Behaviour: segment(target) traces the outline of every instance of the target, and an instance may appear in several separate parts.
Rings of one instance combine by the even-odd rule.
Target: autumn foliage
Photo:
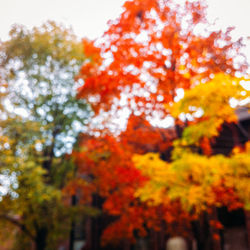
[[[199,80],[207,81],[216,73],[222,72],[232,75],[245,69],[244,61],[234,61],[238,56],[238,51],[241,46],[241,40],[233,42],[230,36],[231,28],[226,31],[211,31],[205,17],[205,7],[203,1],[188,1],[184,4],[178,4],[177,1],[137,0],[124,2],[124,11],[118,19],[110,22],[110,27],[97,43],[84,41],[85,53],[93,53],[93,61],[86,61],[81,70],[80,75],[85,81],[84,85],[79,89],[79,97],[87,98],[96,111],[109,110],[113,104],[123,107],[117,100],[125,96],[127,101],[126,103],[133,111],[142,112],[150,116],[154,115],[153,110],[158,111],[157,115],[166,113],[163,104],[173,101],[178,88],[188,89]]]
[[[92,194],[96,193],[100,195],[104,200],[102,207],[104,213],[116,218],[103,233],[103,243],[118,242],[119,240],[128,239],[134,242],[135,238],[134,232],[137,232],[140,237],[145,237],[148,233],[147,229],[161,230],[162,219],[169,224],[168,232],[183,233],[183,228],[177,226],[178,222],[182,222],[182,225],[186,223],[186,229],[189,227],[190,217],[186,212],[182,211],[180,203],[177,200],[166,206],[162,204],[156,206],[152,206],[138,199],[135,195],[136,190],[143,187],[149,178],[142,175],[141,171],[136,168],[132,159],[134,151],[132,145],[120,143],[117,139],[111,136],[103,136],[105,137],[93,138],[84,142],[82,146],[84,150],[81,152],[74,152],[80,173],[86,173],[94,178],[85,183],[85,186],[81,186],[82,182],[80,179],[78,188],[82,188],[84,195],[84,200],[86,200],[86,194],[88,190],[92,190]],[[77,182],[74,183],[77,189]]]
[[[164,224],[164,230],[170,235],[183,235],[190,231],[190,223],[204,212],[209,212],[213,207],[226,206],[230,209],[242,208],[249,209],[249,158],[247,149],[229,156],[213,155],[212,143],[219,134],[223,124],[237,122],[237,118],[230,103],[232,96],[240,102],[250,94],[242,86],[242,82],[248,79],[237,77],[244,74],[247,67],[244,58],[239,58],[239,51],[242,45],[241,40],[233,41],[230,35],[231,27],[225,31],[212,31],[206,19],[206,7],[203,1],[185,1],[136,0],[125,2],[123,12],[119,18],[109,23],[109,28],[99,40],[93,41],[84,40],[84,50],[90,59],[83,64],[79,76],[84,82],[78,91],[78,98],[86,98],[92,107],[96,117],[101,117],[105,114],[115,117],[128,108],[129,116],[126,129],[117,136],[100,129],[101,136],[82,141],[81,150],[75,153],[76,162],[79,168],[79,173],[91,176],[85,187],[105,199],[102,206],[103,212],[116,218],[105,230],[103,236],[103,243],[115,242],[124,239],[135,240],[136,231],[141,238],[146,236],[150,229],[162,230]],[[166,129],[153,127],[150,122],[154,118],[164,118],[167,116],[172,117],[174,121],[171,128]],[[179,89],[185,90],[184,98],[177,102]],[[210,225],[220,230],[221,225],[212,219]]]

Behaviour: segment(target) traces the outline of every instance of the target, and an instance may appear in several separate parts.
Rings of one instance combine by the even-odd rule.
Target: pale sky
[[[87,37],[92,39],[100,36],[107,27],[106,23],[110,19],[118,17],[122,10],[121,6],[125,0],[0,0],[0,39],[5,41],[8,37],[8,33],[12,24],[17,23],[23,24],[30,28],[41,24],[49,19],[64,23],[67,26],[72,26],[74,31],[80,38]],[[236,30],[234,33],[236,37],[243,36],[245,37],[250,36],[250,0],[207,0],[208,6],[208,13],[211,21],[218,17],[218,27],[236,26]],[[250,63],[250,44],[249,40],[246,48],[245,53]]]

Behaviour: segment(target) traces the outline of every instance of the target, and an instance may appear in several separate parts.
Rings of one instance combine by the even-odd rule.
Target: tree
[[[70,207],[69,197],[65,197],[63,190],[69,180],[74,174],[74,166],[70,158],[67,154],[70,153],[79,133],[85,125],[90,111],[85,101],[75,99],[77,85],[74,81],[74,76],[79,70],[84,58],[81,44],[71,30],[53,22],[47,22],[40,27],[36,27],[31,30],[19,25],[15,25],[10,32],[10,40],[0,43],[0,55],[1,77],[5,87],[2,91],[5,96],[1,100],[4,108],[1,113],[1,136],[2,140],[0,148],[1,176],[10,182],[1,197],[0,208],[0,220],[19,227],[20,239],[24,244],[18,243],[18,250],[23,244],[23,249],[31,248],[30,243],[32,241],[37,249],[55,249],[56,245],[63,234],[68,233],[71,225],[72,212]]]
[[[193,171],[192,167],[199,169],[208,167],[212,161],[224,161],[227,166],[225,171],[232,171],[230,160],[234,163],[236,158],[240,161],[244,158],[239,155],[230,159],[223,157],[208,158],[211,153],[210,141],[219,134],[219,130],[224,122],[235,122],[235,116],[228,102],[231,97],[242,98],[241,92],[245,90],[240,87],[239,83],[242,79],[236,77],[244,74],[247,67],[244,57],[239,53],[242,46],[242,40],[234,41],[230,35],[232,28],[222,31],[213,31],[206,19],[206,7],[202,1],[188,1],[177,3],[177,1],[141,0],[125,1],[124,11],[119,18],[109,23],[109,28],[99,40],[93,42],[84,40],[84,51],[91,59],[84,62],[79,76],[84,82],[77,93],[80,98],[86,98],[95,112],[96,116],[101,117],[110,114],[110,119],[106,119],[108,122],[126,111],[129,115],[127,130],[118,137],[116,141],[126,143],[125,149],[129,145],[130,154],[137,153],[146,153],[148,147],[143,142],[149,143],[152,137],[152,145],[156,145],[155,139],[159,137],[159,144],[164,145],[164,150],[174,147],[172,158],[166,157],[174,162],[168,164],[154,154],[135,156],[134,161],[130,166],[131,169],[135,165],[148,180],[147,184],[133,193],[133,202],[136,197],[140,198],[139,203],[146,207],[151,204],[150,209],[160,205],[166,208],[173,208],[173,202],[181,202],[180,214],[188,211],[182,207],[185,196],[181,185],[192,185],[194,194],[188,208],[197,210],[209,208],[208,203],[203,207],[199,207],[201,199],[208,199],[212,197],[199,196],[199,189],[196,190],[191,176],[191,181],[187,183],[188,173]],[[139,115],[150,121],[156,117],[164,118],[170,115],[174,120],[175,138],[169,138],[157,132],[147,138],[148,133],[131,129],[129,124],[137,124],[130,121]],[[103,171],[107,175],[113,175],[118,164],[110,165],[109,161],[116,153],[106,148],[97,152],[109,152],[106,160],[95,161],[94,169],[101,167],[102,174],[95,172],[92,177],[100,181],[103,176]],[[184,153],[188,154],[190,160],[187,173],[181,168],[173,174],[173,179],[180,174],[180,186],[173,182],[173,187],[168,187],[171,183],[168,169],[174,169],[185,162]],[[242,197],[247,197],[247,193],[241,195],[234,190],[231,197],[236,207],[249,203]],[[180,113],[193,113],[201,110],[200,117],[188,122],[188,114],[185,119],[181,119]],[[126,231],[131,230],[131,235],[135,235],[136,228],[123,223],[121,227],[113,227]],[[173,105],[179,97],[178,91],[187,91],[187,97],[179,104]],[[210,185],[214,181],[210,181],[209,188],[214,195],[224,184]],[[229,197],[216,201],[218,197],[213,199],[214,204],[229,204]],[[99,133],[108,133],[101,123]],[[198,213],[189,213],[189,221],[194,219],[192,215],[198,216]],[[174,192],[173,197],[168,197],[168,188]],[[209,175],[218,168],[212,168],[205,173]],[[110,241],[115,240],[117,235],[114,230]],[[103,197],[107,200],[112,194],[112,190]],[[202,164],[192,165],[196,158]],[[136,145],[135,138],[139,138],[139,144],[143,147]],[[112,177],[107,183],[103,178],[103,184],[112,183]],[[167,218],[175,218],[176,212]],[[218,106],[222,112],[217,116]],[[223,192],[229,191],[233,187],[228,187]],[[167,224],[171,224],[171,219],[166,219]],[[149,151],[157,152],[153,146]],[[128,207],[122,211],[133,211]],[[124,222],[121,212],[119,219]],[[143,221],[140,225],[149,226]],[[81,165],[81,153],[78,158]],[[97,138],[94,144],[99,145]],[[244,169],[246,162],[244,161],[242,168]],[[114,202],[110,207],[116,207]],[[113,180],[120,180],[117,176]]]
[[[223,72],[233,76],[237,73],[244,72],[247,67],[244,59],[237,53],[242,45],[241,39],[234,42],[230,36],[231,27],[226,31],[212,31],[206,20],[204,4],[200,1],[187,1],[183,4],[178,4],[174,1],[146,1],[136,0],[134,1],[126,1],[124,5],[124,11],[118,19],[112,22],[100,41],[92,42],[85,41],[85,53],[92,56],[93,61],[86,61],[81,69],[80,77],[85,81],[78,93],[79,97],[87,98],[97,112],[101,110],[113,110],[115,105],[121,108],[128,106],[133,113],[143,113],[148,117],[165,116],[168,112],[163,105],[174,100],[180,88],[187,89],[201,80],[205,82],[212,78],[213,74]],[[117,100],[123,99],[121,103]],[[200,28],[204,32],[199,32]]]
[[[111,135],[96,137],[82,139],[80,147],[81,151],[74,151],[74,157],[81,177],[84,175],[89,177],[84,179],[80,178],[73,181],[70,188],[81,189],[84,194],[85,201],[88,193],[88,201],[91,201],[91,196],[99,196],[103,202],[95,205],[101,206],[104,216],[108,216],[110,222],[106,228],[101,223],[100,227],[104,227],[102,237],[102,245],[118,244],[126,239],[128,242],[135,243],[137,239],[145,237],[151,229],[158,231],[162,229],[162,221],[167,221],[168,224],[167,233],[180,232],[180,228],[178,222],[182,222],[182,227],[181,232],[190,229],[190,216],[186,212],[181,210],[180,203],[173,201],[170,206],[164,206],[163,204],[152,206],[141,200],[135,195],[137,191],[142,189],[149,179],[144,173],[136,168],[133,159],[134,152],[146,153],[154,148],[158,150],[156,145],[144,144],[145,141],[137,141],[135,146],[134,141],[130,142],[124,143],[126,139],[131,139],[124,134],[119,140],[115,137]],[[145,137],[149,136],[159,138],[159,131],[151,127],[147,128],[143,135]],[[141,134],[141,129],[145,129],[143,126],[136,129],[134,126],[134,137],[138,138]],[[132,130],[130,126],[128,134]],[[148,122],[143,121],[143,125]],[[137,120],[136,125],[140,124]]]
[[[237,79],[223,75],[219,75],[206,84],[200,84],[191,89],[186,91],[184,98],[172,105],[172,115],[177,118],[181,113],[188,114],[192,117],[192,121],[188,123],[183,132],[181,138],[173,142],[174,148],[172,155],[172,160],[169,164],[160,159],[159,155],[153,153],[142,155],[135,155],[133,159],[135,164],[141,171],[143,175],[149,179],[145,186],[136,191],[135,195],[144,201],[149,201],[155,205],[164,204],[177,200],[181,201],[183,209],[197,218],[201,217],[205,212],[210,214],[209,223],[212,228],[213,236],[217,243],[214,243],[214,249],[220,249],[218,242],[220,238],[218,230],[224,227],[216,220],[215,208],[224,206],[229,210],[243,208],[249,212],[250,197],[249,188],[249,141],[239,147],[236,147],[228,156],[217,154],[215,156],[212,148],[213,140],[217,137],[223,124],[228,123],[237,122],[235,111],[230,104],[231,98],[237,98],[238,101],[245,99],[250,93],[240,85],[241,79]],[[197,234],[198,248],[203,250],[204,246],[200,239],[202,237]]]
[[[191,89],[186,91],[184,98],[172,105],[172,115],[178,117],[181,113],[190,114],[193,119],[184,130],[181,138],[174,141],[174,149],[172,153],[172,163],[163,162],[157,155],[152,154],[135,156],[134,160],[136,164],[146,176],[150,175],[150,182],[137,192],[143,199],[154,200],[161,203],[168,200],[162,196],[156,196],[154,192],[162,192],[173,199],[180,199],[183,203],[183,207],[190,211],[199,213],[200,211],[205,210],[214,205],[219,206],[225,205],[232,209],[243,206],[249,211],[249,190],[248,186],[249,176],[249,165],[248,146],[244,149],[233,151],[231,156],[216,155],[212,155],[212,139],[219,135],[219,130],[224,122],[231,123],[237,121],[235,110],[230,105],[230,98],[236,98],[239,100],[245,99],[246,90],[240,84],[240,79],[234,79],[227,76],[219,75],[209,82],[205,84],[200,84]],[[218,188],[222,192],[224,187],[225,194],[218,195]],[[197,110],[202,111],[202,115],[197,117]],[[226,195],[228,189],[231,189],[231,195]],[[202,99],[198,95],[202,93]],[[148,190],[152,187],[154,191]],[[200,148],[202,152],[197,151]],[[154,175],[150,174],[154,171]]]

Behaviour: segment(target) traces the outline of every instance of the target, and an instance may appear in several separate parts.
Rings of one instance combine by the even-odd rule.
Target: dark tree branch
[[[32,239],[34,242],[35,238],[32,234],[23,223],[22,223],[17,219],[12,217],[5,214],[0,214],[0,218],[1,218],[11,223],[16,226],[31,239]]]

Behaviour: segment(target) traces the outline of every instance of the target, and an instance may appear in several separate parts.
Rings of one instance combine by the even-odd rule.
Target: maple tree
[[[172,162],[169,163],[163,162],[157,154],[153,154],[137,155],[133,157],[136,164],[146,176],[150,176],[150,182],[140,190],[136,193],[144,199],[153,200],[157,203],[168,202],[164,195],[174,198],[178,198],[185,203],[184,207],[193,212],[203,210],[212,205],[222,206],[224,201],[231,208],[244,205],[245,209],[249,209],[249,190],[248,185],[249,177],[249,160],[248,151],[249,149],[247,145],[245,150],[235,150],[233,154],[229,157],[220,155],[211,156],[212,150],[210,147],[210,143],[214,137],[218,136],[222,124],[226,122],[230,123],[237,121],[236,115],[233,108],[229,104],[230,98],[244,99],[248,96],[247,91],[240,84],[240,79],[236,79],[219,75],[209,82],[205,84],[199,84],[192,89],[186,91],[184,98],[173,104],[171,108],[173,116],[179,116],[181,112],[192,114],[193,120],[184,130],[181,138],[174,141],[174,149],[172,153]],[[225,196],[217,197],[217,188],[222,188],[235,190],[235,197],[231,194],[226,200]],[[197,146],[203,150],[203,155],[197,153]],[[200,109],[203,114],[197,117],[195,114]],[[204,93],[201,99],[197,93]],[[153,190],[147,188],[155,188],[155,195]],[[220,112],[216,111],[218,107]],[[217,94],[216,98],[213,93]],[[185,194],[186,191],[191,193]]]
[[[175,201],[166,206],[162,204],[155,206],[150,206],[145,202],[140,201],[135,195],[136,191],[142,187],[148,179],[135,167],[132,158],[136,148],[140,148],[138,151],[146,153],[149,149],[145,148],[142,141],[140,145],[131,143],[122,143],[111,135],[107,135],[96,138],[83,138],[87,135],[83,135],[80,152],[74,151],[73,156],[78,167],[79,177],[70,183],[67,191],[74,193],[81,189],[84,195],[82,202],[87,202],[91,201],[92,195],[97,194],[103,198],[102,209],[103,213],[113,218],[107,228],[104,229],[102,236],[102,244],[117,244],[125,239],[129,240],[134,244],[136,239],[135,232],[138,236],[143,238],[148,234],[148,230],[152,228],[158,232],[162,227],[162,220],[166,221],[169,225],[166,231],[173,233],[183,233],[183,227],[187,230],[190,226],[190,218],[189,214],[182,210],[179,202]],[[154,133],[150,130],[145,134],[152,135],[157,135],[158,130]],[[139,128],[138,136],[142,133]],[[136,128],[133,133],[137,134]]]
[[[83,40],[85,54],[91,59],[85,61],[78,76],[84,83],[78,90],[78,97],[87,99],[96,115],[100,118],[109,112],[110,116],[107,123],[129,109],[128,128],[115,139],[109,136],[92,139],[88,142],[83,141],[82,146],[86,151],[77,153],[76,158],[80,173],[91,173],[94,183],[86,183],[97,193],[104,198],[103,209],[110,214],[115,214],[118,219],[105,230],[104,237],[111,242],[121,238],[134,239],[135,231],[139,230],[144,237],[148,227],[157,228],[157,209],[162,208],[161,218],[171,227],[171,222],[177,223],[187,221],[188,225],[201,211],[206,210],[212,205],[217,206],[225,205],[232,208],[243,207],[248,208],[248,188],[246,188],[248,163],[244,158],[248,153],[234,154],[229,158],[221,156],[212,156],[211,142],[218,134],[224,122],[236,122],[234,111],[229,104],[230,98],[243,99],[249,94],[239,85],[242,78],[236,78],[244,73],[247,67],[244,57],[239,52],[242,46],[242,40],[233,41],[230,34],[232,29],[214,31],[206,18],[206,7],[203,1],[185,1],[136,0],[124,2],[124,10],[118,19],[109,22],[109,28],[100,39],[93,41]],[[168,116],[174,117],[174,127],[167,132],[154,128],[148,121],[156,117],[164,118]],[[181,101],[175,104],[180,89],[184,90],[185,96]],[[242,184],[246,192],[242,193],[240,187],[236,185],[238,178],[243,178]],[[170,152],[173,147],[172,163],[167,163],[160,158],[170,161]],[[238,170],[242,175],[234,171],[234,166],[239,164],[243,167]],[[148,223],[147,211],[150,211],[150,216],[156,221]],[[99,132],[109,134],[101,123]],[[188,191],[192,198],[188,201],[185,195]],[[181,119],[180,113],[186,113],[185,120]],[[148,152],[160,152],[161,156],[153,154]],[[226,172],[229,178],[222,179]],[[121,166],[127,170],[119,172]],[[201,148],[203,155],[197,154]],[[219,170],[219,164],[225,166]],[[122,192],[117,197],[116,192]],[[187,120],[191,115],[192,121]],[[124,176],[130,181],[123,180]],[[227,197],[226,192],[232,194]],[[135,167],[141,170],[136,172]],[[163,153],[169,151],[164,157]],[[218,227],[217,223],[211,223]],[[142,231],[145,225],[146,231]],[[205,182],[196,181],[200,179]]]
[[[192,215],[199,217],[205,212],[212,214],[215,207],[226,207],[231,210],[243,208],[248,212],[250,203],[249,182],[249,142],[239,148],[237,146],[229,156],[219,155],[213,155],[213,150],[211,146],[214,138],[219,135],[222,124],[234,122],[237,120],[234,108],[230,104],[230,99],[234,97],[241,100],[249,96],[249,92],[241,86],[240,79],[222,75],[218,75],[212,80],[206,84],[199,84],[192,89],[186,91],[185,97],[178,102],[173,104],[171,108],[173,116],[179,116],[181,112],[192,115],[192,120],[189,125],[185,127],[181,137],[173,142],[174,148],[172,155],[172,161],[168,163],[162,160],[158,154],[150,153],[143,155],[135,155],[133,159],[135,164],[141,171],[144,176],[150,178],[146,185],[136,191],[135,195],[139,197],[143,201],[147,201],[154,205],[168,203],[174,200],[181,201],[183,209],[187,211]],[[224,227],[216,219],[211,216],[209,221],[210,226],[216,230]],[[213,233],[213,237],[218,241],[220,238],[218,233]],[[203,97],[199,97],[198,93],[204,93]],[[202,111],[200,115],[197,114],[197,110]],[[203,154],[199,153],[199,149],[202,149]],[[203,249],[202,244],[197,248]]]
[[[182,88],[186,89],[200,80],[207,81],[216,73],[223,72],[231,75],[244,71],[247,67],[244,60],[239,60],[237,53],[242,45],[241,40],[234,42],[231,38],[229,28],[226,32],[220,31],[212,31],[207,23],[205,15],[205,7],[203,1],[187,1],[183,4],[179,4],[174,1],[146,1],[136,0],[134,1],[126,1],[124,5],[124,11],[118,19],[110,23],[110,27],[99,41],[94,42],[84,41],[85,53],[92,55],[92,61],[86,61],[81,70],[80,75],[85,81],[84,85],[79,89],[79,97],[86,97],[96,111],[104,110],[110,110],[112,105],[123,107],[126,99],[126,105],[130,107],[133,112],[141,112],[151,116],[161,114],[165,116],[166,110],[162,105],[174,100],[177,89]],[[121,104],[117,100],[122,98],[126,98]]]

